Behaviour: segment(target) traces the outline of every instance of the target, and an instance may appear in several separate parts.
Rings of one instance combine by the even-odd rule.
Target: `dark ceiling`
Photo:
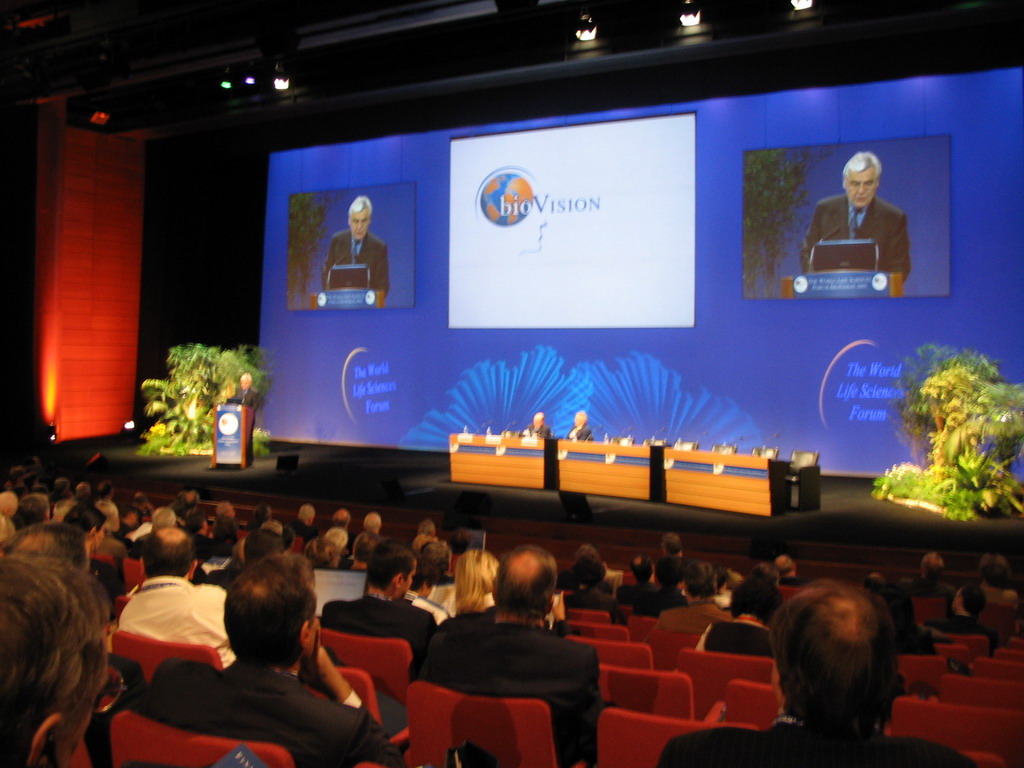
[[[159,136],[398,99],[600,73],[633,72],[666,65],[716,63],[720,91],[797,86],[802,78],[770,83],[754,69],[744,69],[745,85],[728,85],[738,66],[765,54],[785,57],[790,70],[803,53],[832,79],[870,77],[870,63],[856,59],[862,41],[890,40],[888,59],[904,61],[906,72],[1003,66],[1021,63],[1022,3],[1018,0],[951,2],[947,0],[818,0],[812,10],[794,11],[788,0],[692,0],[703,8],[702,26],[684,30],[679,24],[680,0],[368,0],[362,3],[338,0],[54,0],[34,3],[0,2],[0,105],[65,99],[69,123],[109,132]],[[598,24],[598,41],[580,44],[573,33],[582,10],[590,13]],[[278,68],[290,75],[291,89],[277,92],[270,83]],[[105,126],[89,124],[95,111],[110,114]],[[246,74],[256,79],[250,86],[241,82]],[[843,59],[821,54],[831,48]]]

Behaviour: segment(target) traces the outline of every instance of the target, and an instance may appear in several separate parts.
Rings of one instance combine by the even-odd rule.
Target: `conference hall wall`
[[[275,439],[445,450],[450,432],[521,429],[539,409],[560,436],[569,431],[575,411],[586,410],[598,436],[738,443],[741,452],[761,444],[818,450],[826,472],[875,474],[911,457],[890,411],[904,359],[925,343],[974,348],[1001,361],[1007,379],[1023,380],[1020,298],[1024,293],[1019,179],[1024,178],[1022,70],[1016,69],[709,100],[502,124],[479,125],[274,153],[269,165],[260,343],[271,352],[273,380],[263,422]],[[842,194],[842,167],[857,150],[874,151],[884,164],[878,195],[906,212],[912,267],[900,298],[890,298],[883,278],[870,298],[781,298],[784,277],[800,277],[800,247],[819,199]],[[385,307],[333,308],[321,293],[333,234],[347,230],[349,205],[360,194],[374,201],[370,232],[388,246],[389,277]]]

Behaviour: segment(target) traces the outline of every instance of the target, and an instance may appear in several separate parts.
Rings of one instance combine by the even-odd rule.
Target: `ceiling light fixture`
[[[597,38],[597,26],[592,16],[586,12],[581,12],[575,34],[577,40],[582,42],[591,41]]]
[[[699,5],[691,0],[684,0],[682,10],[679,19],[681,25],[685,27],[698,26],[701,22],[701,9]]]
[[[274,70],[275,72],[273,82],[274,88],[277,90],[288,90],[290,87],[290,79],[285,70],[284,66],[279,61],[275,66]]]
[[[814,4],[814,0],[791,0],[791,4],[794,10],[804,10],[811,9]]]

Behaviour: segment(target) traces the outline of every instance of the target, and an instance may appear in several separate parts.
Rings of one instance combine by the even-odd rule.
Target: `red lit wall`
[[[40,113],[37,207],[36,336],[39,409],[44,422],[55,422],[59,440],[116,434],[132,413],[135,394],[141,258],[144,167],[144,142],[65,127],[60,105],[46,105]]]

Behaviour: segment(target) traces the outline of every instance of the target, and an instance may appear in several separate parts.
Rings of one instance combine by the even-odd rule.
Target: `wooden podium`
[[[223,467],[247,468],[252,464],[253,450],[253,442],[254,410],[250,407],[232,403],[223,403],[216,408],[213,439],[213,451],[211,467]]]
[[[647,500],[651,495],[650,483],[651,471],[651,450],[649,446],[596,442],[577,442],[560,439],[557,444],[558,454],[558,488],[563,491]]]
[[[539,489],[544,488],[544,464],[545,440],[536,438],[510,437],[464,433],[450,434],[450,469],[452,482],[481,484]]]
[[[765,516],[783,513],[788,507],[788,487],[785,480],[788,463],[757,456],[699,451],[688,451],[666,448],[664,454],[666,502]]]

